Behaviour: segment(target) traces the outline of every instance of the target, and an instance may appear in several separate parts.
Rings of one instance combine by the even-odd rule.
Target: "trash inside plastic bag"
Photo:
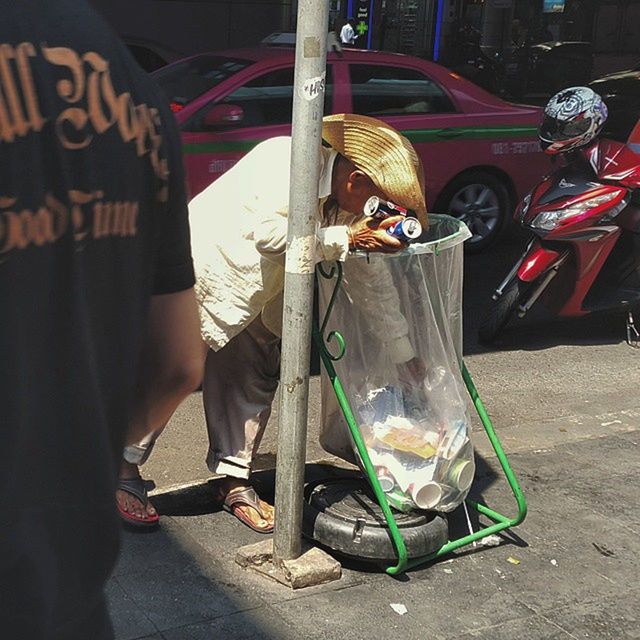
[[[325,338],[338,331],[346,344],[345,355],[334,363],[378,479],[390,505],[401,511],[420,509],[450,511],[460,504],[470,488],[475,471],[467,396],[460,372],[462,332],[462,244],[469,234],[464,224],[446,216],[431,215],[427,242],[417,243],[400,253],[390,255],[350,256],[343,265],[343,280],[325,330]],[[323,370],[323,421],[320,441],[325,450],[346,460],[363,465],[337,402],[328,375]],[[325,315],[336,281],[320,277],[321,318]],[[326,344],[330,351],[336,341],[330,338]]]

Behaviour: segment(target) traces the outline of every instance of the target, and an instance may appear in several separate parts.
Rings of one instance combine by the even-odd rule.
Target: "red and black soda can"
[[[383,219],[392,216],[396,216],[400,215],[405,216],[409,214],[408,210],[389,201],[384,201],[376,196],[371,196],[365,203],[363,211],[366,216],[376,219]]]

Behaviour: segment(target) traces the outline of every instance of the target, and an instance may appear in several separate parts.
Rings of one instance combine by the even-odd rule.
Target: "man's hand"
[[[349,228],[349,241],[350,249],[357,249],[372,252],[394,253],[408,247],[407,243],[403,242],[397,238],[389,234],[387,230],[403,220],[403,216],[398,215],[389,217],[380,221],[369,217],[360,219],[352,224]]]

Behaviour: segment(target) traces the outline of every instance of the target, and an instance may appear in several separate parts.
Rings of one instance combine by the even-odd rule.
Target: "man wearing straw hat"
[[[229,511],[254,530],[267,533],[273,530],[273,507],[260,499],[249,483],[252,461],[268,420],[279,379],[280,345],[290,172],[290,137],[279,137],[261,143],[190,203],[190,220],[202,336],[208,347],[203,388],[203,397],[210,446],[206,462],[213,473],[226,476],[219,484],[219,501]],[[373,195],[412,210],[426,227],[423,168],[411,143],[393,128],[376,119],[349,113],[325,117],[322,134],[326,145],[320,151],[321,168],[316,219],[316,261],[344,260],[349,251],[396,252],[407,246],[386,231],[402,219],[398,216],[379,221],[363,216],[364,203]],[[392,309],[385,321],[394,352],[410,371],[418,366],[408,339],[407,321]],[[121,477],[139,477],[137,466],[147,458],[156,436],[125,451]],[[141,503],[120,504],[144,524],[147,511]]]

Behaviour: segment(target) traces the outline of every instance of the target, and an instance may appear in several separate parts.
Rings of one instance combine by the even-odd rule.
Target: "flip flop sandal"
[[[240,491],[232,491],[227,494],[223,502],[223,509],[233,515],[244,524],[256,532],[267,534],[272,533],[274,528],[273,524],[268,524],[262,527],[253,522],[248,516],[241,511],[239,507],[246,506],[253,508],[265,521],[267,519],[260,504],[260,499],[253,487],[248,487]]]
[[[116,488],[128,493],[138,499],[142,503],[145,508],[149,502],[147,490],[145,481],[140,478],[135,478],[131,479],[119,479]],[[122,521],[128,525],[141,529],[149,529],[157,526],[159,521],[159,514],[142,518],[136,516],[126,511],[117,503],[118,512]]]

